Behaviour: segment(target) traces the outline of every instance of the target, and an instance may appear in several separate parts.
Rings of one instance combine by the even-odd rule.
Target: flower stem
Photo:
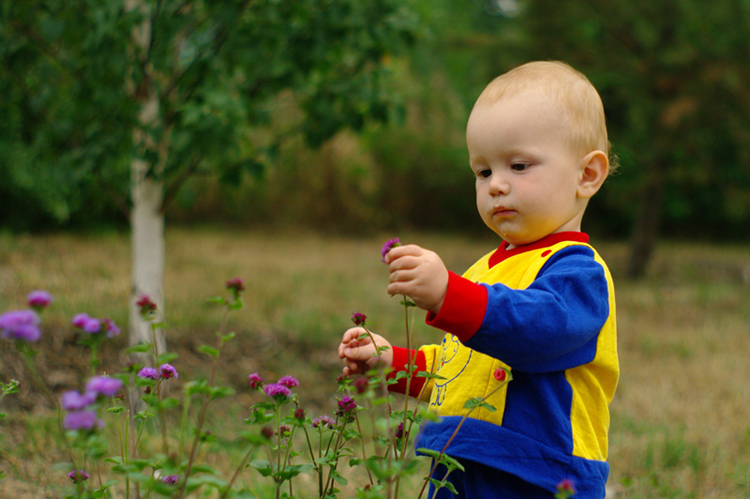
[[[202,406],[200,410],[195,434],[184,479],[182,481],[182,485],[179,491],[176,495],[176,499],[182,499],[184,496],[188,480],[191,474],[200,441],[201,432],[205,419],[205,415],[211,398],[210,394],[206,394]],[[224,343],[220,339],[226,325],[230,309],[228,305],[224,313],[219,331],[217,348],[218,352],[214,358],[208,385],[211,389],[214,387],[219,358]]]
[[[452,441],[455,437],[465,421],[474,410],[481,405],[499,390],[507,385],[512,378],[509,373],[503,382],[502,382],[489,393],[485,396],[465,414],[440,452],[438,458],[435,459],[429,473],[428,478],[431,477],[437,467],[440,463],[440,459],[447,449]],[[421,498],[430,479],[426,479],[419,494],[418,499]]]

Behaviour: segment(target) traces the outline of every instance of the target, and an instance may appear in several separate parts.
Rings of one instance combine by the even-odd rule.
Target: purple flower
[[[385,257],[388,252],[393,248],[401,245],[399,238],[390,239],[384,243],[381,249],[382,260],[381,261],[385,263]]]
[[[48,292],[43,290],[34,290],[28,294],[27,298],[27,302],[30,307],[38,311],[40,311],[45,308],[49,306],[53,299],[52,295]]]
[[[97,413],[94,411],[77,411],[75,412],[69,412],[65,417],[63,423],[63,427],[68,430],[77,430],[81,429],[90,430],[100,421],[97,417]]]
[[[74,316],[72,320],[72,325],[79,328],[83,328],[84,324],[91,318],[88,314],[84,313],[79,313]]]
[[[311,426],[312,428],[316,428],[326,426],[331,429],[334,429],[336,425],[335,421],[329,416],[325,415],[313,419]]]
[[[102,321],[106,328],[108,339],[119,335],[121,331],[119,327],[112,320],[108,318],[104,318]]]
[[[369,388],[370,382],[367,377],[362,376],[357,378],[354,383],[355,388],[358,394],[362,394],[366,392]]]
[[[101,322],[97,319],[93,318],[89,318],[82,326],[82,330],[88,333],[93,334],[101,332]]]
[[[301,422],[304,421],[305,417],[305,410],[301,408],[297,408],[294,413],[294,418]]]
[[[282,385],[288,388],[293,388],[299,386],[299,383],[297,379],[289,375],[285,375],[278,380],[278,384]]]
[[[17,340],[23,340],[29,342],[33,342],[38,341],[41,337],[41,331],[39,327],[40,319],[36,312],[29,310],[21,310],[19,311],[11,311],[0,315],[0,329],[4,338],[11,338]]]
[[[353,323],[357,326],[364,326],[367,318],[366,315],[359,312],[354,312],[351,319]]]
[[[148,317],[151,313],[156,312],[157,306],[151,299],[149,295],[145,294],[139,296],[138,300],[136,301],[136,305],[139,309],[141,316]]]
[[[226,282],[226,288],[233,291],[235,293],[239,293],[245,289],[242,279],[236,277],[231,279]]]
[[[167,379],[173,378],[177,378],[178,374],[175,368],[171,364],[165,363],[160,366],[159,369],[162,378]]]
[[[338,405],[337,416],[341,417],[353,414],[357,406],[355,401],[349,395],[345,395],[342,399],[338,401]]]
[[[279,384],[267,384],[263,389],[265,394],[269,397],[277,400],[282,401],[291,396],[291,392],[286,386]]]
[[[291,433],[291,428],[287,425],[280,425],[279,430],[280,435],[283,437],[288,437]]]
[[[248,382],[251,388],[255,390],[259,389],[263,386],[264,380],[260,377],[258,373],[253,373],[249,375],[248,376]]]
[[[76,327],[81,329],[86,332],[91,334],[98,333],[101,329],[101,320],[91,317],[85,313],[78,313],[72,320],[72,324]]]
[[[122,379],[102,376],[96,376],[89,380],[86,386],[86,392],[109,397],[115,396],[122,386],[123,382]]]
[[[179,480],[179,475],[167,475],[160,480],[165,483],[171,485],[175,485]]]
[[[404,432],[404,424],[402,421],[398,426],[395,433],[395,437],[396,439],[400,439],[403,438]]]
[[[90,476],[86,471],[82,470],[74,470],[69,472],[67,476],[74,482],[72,483],[78,483],[78,482],[87,480]]]
[[[159,374],[155,368],[151,367],[143,367],[138,373],[138,377],[149,379],[157,380],[159,378]]]
[[[96,399],[96,394],[88,392],[82,395],[77,390],[71,390],[62,394],[61,399],[61,407],[67,411],[76,411],[84,409],[94,403]]]

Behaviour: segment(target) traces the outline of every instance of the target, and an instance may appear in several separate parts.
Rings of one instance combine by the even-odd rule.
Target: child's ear
[[[607,156],[603,151],[597,150],[588,154],[581,159],[579,175],[580,174],[579,182],[577,192],[578,197],[584,199],[589,199],[598,191],[607,177],[609,172],[609,161]]]

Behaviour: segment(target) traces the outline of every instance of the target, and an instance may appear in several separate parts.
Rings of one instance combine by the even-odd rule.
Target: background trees
[[[243,225],[282,224],[358,232],[413,226],[483,233],[473,205],[462,132],[473,100],[491,77],[529,59],[564,59],[586,73],[601,91],[609,119],[611,138],[623,169],[592,202],[585,229],[599,236],[631,240],[630,275],[642,275],[658,236],[747,240],[750,209],[748,54],[750,7],[745,0],[718,0],[710,5],[696,0],[623,1],[575,0],[561,4],[543,0],[412,1],[408,7],[390,1],[208,2],[134,1],[81,2],[4,0],[0,12],[3,64],[0,70],[0,111],[6,118],[0,122],[0,226],[30,229],[123,221],[121,213],[130,212],[134,159],[144,162],[143,181],[157,181],[168,219],[182,223],[223,220]],[[366,118],[406,117],[384,126],[368,124]],[[155,109],[153,119],[142,110]]]
[[[377,0],[224,1],[130,0],[120,1],[4,0],[0,11],[1,95],[0,115],[6,116],[0,125],[0,171],[4,175],[5,224],[24,227],[46,214],[66,222],[73,212],[108,219],[115,206],[128,215],[132,231],[133,299],[146,292],[161,306],[164,257],[164,208],[190,176],[206,172],[236,183],[244,173],[257,174],[287,137],[302,134],[310,145],[317,146],[343,128],[361,129],[369,118],[385,122],[393,105],[388,68],[393,53],[412,42],[416,35],[416,19],[401,1]],[[275,97],[295,101],[295,115],[283,129],[260,130],[279,109]],[[140,322],[132,306],[131,327]],[[133,335],[133,341],[147,336],[145,329]]]

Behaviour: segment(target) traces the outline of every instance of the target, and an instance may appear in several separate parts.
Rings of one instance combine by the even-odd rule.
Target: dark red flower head
[[[359,312],[354,312],[351,319],[353,323],[357,326],[364,326],[367,318],[366,315]]]

